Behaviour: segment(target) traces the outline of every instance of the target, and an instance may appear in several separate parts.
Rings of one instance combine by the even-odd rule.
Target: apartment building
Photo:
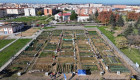
[[[6,9],[2,8],[0,8],[0,18],[3,17],[7,16],[7,14]]]
[[[126,8],[126,5],[115,5],[111,6],[114,8],[118,8],[122,9]]]
[[[6,10],[8,15],[9,14],[14,14],[19,15],[24,13],[24,8],[8,8]]]
[[[49,8],[44,8],[44,15],[47,15],[45,16],[50,15],[54,15],[59,11],[55,8],[57,7],[52,8],[48,7]]]
[[[42,12],[42,8],[24,8],[24,15],[27,16],[36,16],[38,11],[41,10]]]

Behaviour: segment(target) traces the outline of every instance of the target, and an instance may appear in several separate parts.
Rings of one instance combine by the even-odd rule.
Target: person
[[[50,76],[51,79],[52,77],[52,73],[48,76]]]
[[[55,60],[55,56],[53,56],[53,60]]]
[[[56,78],[56,74],[55,73],[53,77],[54,77],[55,80]]]
[[[51,74],[53,78],[54,73],[52,72]]]
[[[59,72],[57,72],[58,76],[56,77],[60,77],[61,75],[61,73]]]
[[[72,75],[73,78],[75,76],[75,72],[73,72]]]

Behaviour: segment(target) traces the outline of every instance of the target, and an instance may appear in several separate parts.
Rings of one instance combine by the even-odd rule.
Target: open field
[[[18,36],[22,36],[20,35],[25,36],[31,36],[38,31],[40,30],[37,28],[31,28],[27,30],[17,35]]]
[[[38,24],[48,24],[51,20],[52,22],[53,17],[51,16],[52,17],[48,16],[27,16],[29,17],[25,16],[27,17],[19,17],[11,20],[7,20],[7,21],[12,22],[24,22],[28,24],[33,24],[31,23]]]
[[[49,17],[46,16],[38,16],[34,17],[22,17],[11,20],[9,21],[22,22],[28,22],[32,21],[45,20]]]
[[[136,63],[140,64],[140,50],[132,48],[130,51],[128,48],[121,49],[121,51],[128,57],[135,63],[138,62]]]
[[[2,51],[0,53],[1,57],[0,55],[0,67],[12,57],[15,55],[13,54],[16,54],[23,46],[24,48],[24,45],[28,43],[30,40],[31,39],[20,39],[18,40],[14,43]]]
[[[14,40],[15,39],[2,39],[4,40],[0,40],[0,50],[2,48]]]

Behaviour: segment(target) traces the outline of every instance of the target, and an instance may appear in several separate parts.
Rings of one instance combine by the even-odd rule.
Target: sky
[[[57,3],[97,3],[110,4],[140,4],[140,0],[0,0],[0,3],[50,3],[48,4],[52,3],[50,4]]]

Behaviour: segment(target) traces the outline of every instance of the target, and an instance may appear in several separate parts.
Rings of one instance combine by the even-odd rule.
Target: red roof
[[[86,14],[85,14],[81,14],[78,16],[90,16]]]
[[[72,14],[70,13],[63,13],[63,16],[70,16]],[[60,13],[57,15],[62,16],[62,14]]]

